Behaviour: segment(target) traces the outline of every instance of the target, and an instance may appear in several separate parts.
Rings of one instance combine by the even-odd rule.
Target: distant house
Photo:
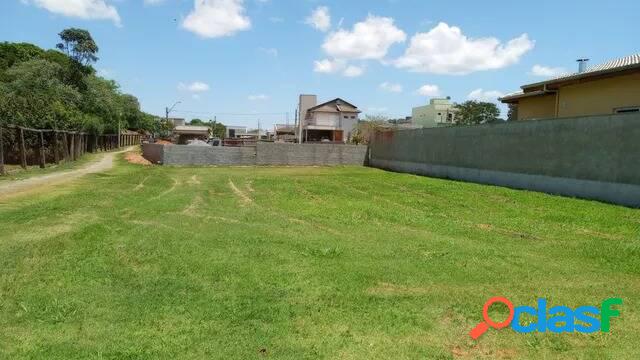
[[[591,67],[587,67],[587,59],[577,60],[580,64],[579,71],[575,73],[562,76],[552,79],[522,86],[522,91],[504,96],[501,101],[516,107],[517,111],[517,120],[524,120],[610,114],[640,112],[640,54],[636,54]]]
[[[413,108],[412,113],[411,122],[414,127],[425,127],[429,128],[443,126],[450,126],[456,124],[456,115],[457,111],[454,104],[451,102],[449,97],[445,98],[438,98],[430,99],[430,103],[425,106],[417,107]]]
[[[299,108],[299,132],[302,136],[302,142],[334,142],[345,143],[350,139],[358,121],[360,110],[354,105],[342,99],[338,98],[318,105],[316,95],[300,95]]]
[[[186,144],[190,140],[201,140],[205,141],[209,138],[209,134],[210,128],[206,126],[197,126],[184,125],[180,126],[175,126],[173,130],[174,140],[179,144]]]
[[[226,126],[225,138],[231,138],[229,139],[238,138],[247,135],[248,128],[245,126]]]
[[[295,142],[296,136],[296,129],[295,125],[291,124],[274,124],[274,140],[278,142]]]
[[[186,120],[183,118],[168,118],[168,119],[174,127],[181,126],[185,126],[186,124]]]

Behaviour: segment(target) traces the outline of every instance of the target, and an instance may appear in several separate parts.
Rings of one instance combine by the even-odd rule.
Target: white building
[[[356,106],[346,101],[339,98],[317,105],[317,97],[314,95],[300,95],[299,108],[299,134],[302,138],[302,142],[336,142],[345,143],[350,139],[357,124],[360,111]]]

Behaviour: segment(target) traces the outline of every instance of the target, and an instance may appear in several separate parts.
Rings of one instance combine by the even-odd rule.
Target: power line
[[[269,113],[229,113],[207,112],[201,111],[181,110],[174,110],[173,113],[194,114],[203,114],[207,115],[226,116],[267,116],[271,115],[273,116],[278,115],[282,115],[286,116],[288,114],[287,112]]]

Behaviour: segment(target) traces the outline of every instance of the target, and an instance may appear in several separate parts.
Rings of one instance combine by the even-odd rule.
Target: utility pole
[[[169,107],[171,108],[167,107],[165,108],[166,114],[166,120],[168,124],[169,118],[169,114],[173,111],[176,106],[177,105],[181,103],[181,101],[178,101],[172,105],[174,106]]]

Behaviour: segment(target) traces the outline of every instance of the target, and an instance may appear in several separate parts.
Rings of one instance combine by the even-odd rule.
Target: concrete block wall
[[[330,144],[304,144],[258,143],[256,147],[221,147],[169,145],[143,144],[143,156],[154,163],[160,163],[166,165],[277,165],[310,166],[365,165],[367,157],[367,146],[342,145]]]
[[[252,147],[223,147],[201,146],[165,145],[164,150],[163,165],[255,165],[256,161],[256,150]]]
[[[143,157],[145,158],[154,164],[162,164],[163,161],[164,145],[158,144],[142,144]]]
[[[269,143],[257,143],[257,165],[280,165],[303,166],[308,165],[325,166],[348,165],[365,165],[367,154],[367,146],[346,145],[332,144],[307,144]]]
[[[584,117],[517,122],[504,124],[409,130],[377,133],[370,146],[370,165],[389,170],[532,190],[604,201],[640,208],[640,114]]]

